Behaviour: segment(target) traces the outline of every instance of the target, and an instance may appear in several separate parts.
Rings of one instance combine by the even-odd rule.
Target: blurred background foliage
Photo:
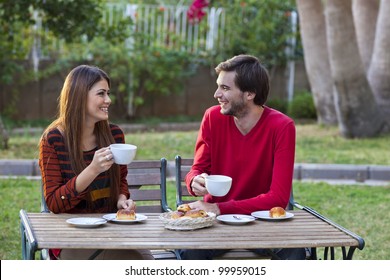
[[[98,65],[109,73],[113,81],[112,91],[114,100],[120,107],[126,117],[131,118],[135,115],[137,108],[144,103],[145,94],[163,95],[181,93],[184,80],[194,74],[199,65],[208,65],[211,69],[219,62],[239,53],[249,53],[259,57],[270,69],[276,65],[283,65],[289,58],[285,52],[288,42],[287,37],[292,36],[298,38],[297,34],[292,34],[289,19],[290,12],[294,9],[294,0],[234,0],[224,1],[216,0],[210,1],[209,8],[216,7],[224,9],[226,15],[223,30],[225,44],[222,48],[196,52],[187,48],[175,48],[170,44],[153,43],[153,36],[137,29],[134,17],[124,15],[124,10],[114,10],[114,20],[107,22],[109,5],[121,5],[126,8],[128,4],[153,5],[158,6],[157,13],[163,14],[168,7],[178,5],[189,6],[192,1],[145,1],[135,0],[131,1],[115,0],[110,1],[98,0],[72,1],[68,0],[52,1],[26,0],[22,1],[2,0],[0,4],[0,44],[0,80],[2,84],[23,83],[44,78],[59,72],[65,75],[75,64],[90,63]],[[49,67],[29,69],[19,61],[28,60],[33,64],[36,57],[34,46],[37,40],[46,47],[40,55],[50,57],[54,62]],[[187,43],[168,30],[166,36],[175,42]],[[1,114],[12,117],[12,101]],[[199,30],[206,28],[199,22]],[[15,95],[20,93],[10,92]]]

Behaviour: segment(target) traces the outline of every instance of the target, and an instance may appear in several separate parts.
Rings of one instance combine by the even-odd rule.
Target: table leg
[[[32,231],[30,223],[26,212],[22,209],[20,211],[21,227],[20,225],[21,230],[21,234],[22,252],[22,258],[26,260],[34,260],[35,258],[35,253],[37,249],[37,245],[35,237]]]

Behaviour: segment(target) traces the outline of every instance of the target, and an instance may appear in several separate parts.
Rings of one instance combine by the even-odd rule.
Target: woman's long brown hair
[[[87,166],[83,158],[83,151],[81,143],[83,125],[85,120],[86,113],[88,92],[96,83],[102,80],[106,80],[110,88],[110,80],[107,74],[102,70],[95,66],[81,65],[73,69],[66,78],[59,97],[57,118],[47,127],[42,137],[46,137],[47,133],[52,129],[57,128],[61,131],[65,140],[65,145],[68,150],[72,169],[78,176]],[[115,142],[110,130],[109,121],[100,121],[95,124],[94,133],[96,138],[98,149],[109,145]],[[120,183],[120,170],[118,165],[113,164],[108,171],[110,180],[110,209],[116,209],[116,206],[119,193]],[[88,203],[91,207],[91,202]]]

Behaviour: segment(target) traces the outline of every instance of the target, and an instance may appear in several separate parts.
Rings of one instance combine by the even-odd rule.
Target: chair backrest
[[[160,160],[142,160],[134,161],[128,165],[128,173],[127,180],[131,197],[137,204],[137,212],[145,212],[157,213],[166,212],[172,210],[168,207],[166,191],[166,176],[167,160],[163,158]]]
[[[202,197],[195,197],[193,196],[189,193],[184,181],[187,174],[190,170],[192,166],[193,162],[193,158],[183,158],[182,159],[180,155],[177,155],[175,159],[175,167],[176,189],[176,206],[186,203],[192,202],[198,199],[202,199]]]
[[[185,177],[190,170],[192,166],[193,162],[193,158],[187,158],[183,159],[178,154],[175,159],[175,163],[176,169],[175,167],[176,177],[176,205],[178,205],[194,201],[199,198],[191,196],[188,191],[186,186],[184,182]],[[293,190],[292,188],[288,205],[286,209],[289,210],[294,210],[294,203]]]
[[[166,176],[167,160],[163,158],[160,160],[142,160],[134,161],[128,165],[128,173],[127,178],[129,190],[131,194],[131,198],[137,203],[136,211],[139,212],[159,213],[171,211],[168,206],[166,192]],[[43,193],[43,185],[41,185],[41,212],[50,212],[45,201]]]
[[[294,210],[295,201],[294,200],[293,191],[293,187],[292,185],[291,190],[289,201],[286,209],[289,210]]]

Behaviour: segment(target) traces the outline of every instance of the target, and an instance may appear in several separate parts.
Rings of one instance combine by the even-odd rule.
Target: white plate
[[[221,215],[217,216],[217,220],[221,221],[227,224],[235,225],[239,225],[246,224],[255,220],[256,219],[252,216],[239,214],[230,214],[228,215]]]
[[[255,217],[260,219],[271,220],[283,220],[292,218],[294,215],[295,214],[286,211],[286,216],[284,217],[273,218],[269,216],[269,211],[255,211],[257,212],[252,212],[251,215]]]
[[[73,225],[77,227],[88,228],[92,228],[97,227],[103,224],[107,223],[107,220],[101,218],[87,217],[81,217],[77,218],[71,218],[66,220],[66,222]]]
[[[118,223],[132,223],[139,222],[143,221],[147,219],[147,216],[140,214],[136,214],[136,219],[134,220],[120,220],[116,219],[116,213],[110,213],[112,214],[107,214],[102,217],[108,221],[110,221]]]

